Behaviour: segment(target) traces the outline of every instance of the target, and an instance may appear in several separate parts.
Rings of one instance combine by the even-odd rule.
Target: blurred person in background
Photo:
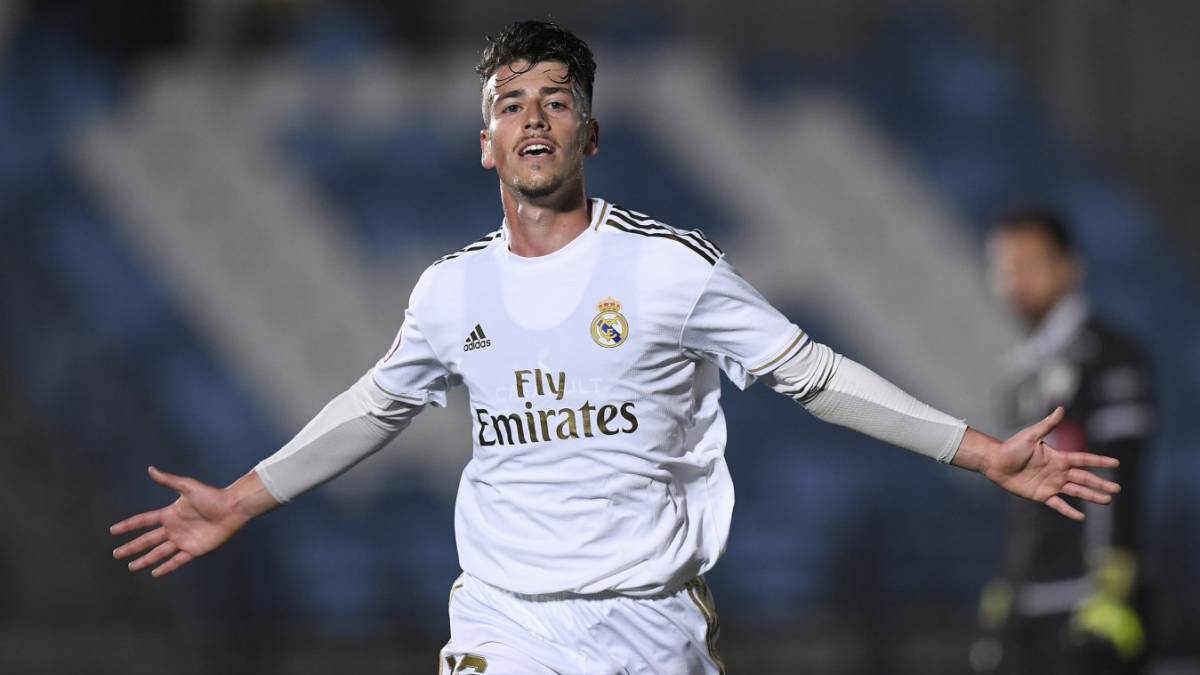
[[[1131,675],[1141,672],[1145,656],[1146,586],[1140,524],[1146,498],[1143,483],[1147,446],[1154,425],[1149,363],[1136,342],[1095,316],[1082,290],[1085,269],[1065,218],[1051,209],[1014,209],[994,223],[987,244],[989,271],[995,291],[1021,319],[1029,333],[1003,360],[1005,414],[1011,429],[1040,418],[1046,407],[1063,406],[1067,415],[1046,440],[1063,450],[1095,452],[1120,459],[1119,468],[1102,472],[1122,485],[1122,493],[1106,508],[1082,505],[1089,518],[1083,522],[1064,520],[1023,500],[1009,500],[1005,517],[999,576],[985,586],[979,609],[984,636],[974,644],[970,658],[976,672],[1018,675]]]
[[[113,552],[135,571],[152,567],[159,577],[220,546],[251,520],[339,475],[395,438],[426,405],[444,406],[447,388],[462,383],[469,391],[474,448],[460,483],[454,520],[462,574],[450,591],[451,638],[441,653],[441,670],[458,673],[723,673],[715,645],[720,625],[703,576],[722,556],[729,532],[734,490],[724,459],[726,427],[719,401],[721,371],[742,389],[760,379],[816,416],[938,460],[981,473],[1003,488],[1071,519],[1085,518],[1063,495],[1106,504],[1119,487],[1083,468],[1114,467],[1117,461],[1083,452],[1063,452],[1042,441],[1063,416],[1060,408],[1002,442],[920,402],[868,369],[813,340],[756,292],[701,232],[675,228],[585,194],[583,165],[599,149],[599,125],[590,113],[595,62],[585,42],[555,24],[532,21],[512,24],[491,40],[478,67],[484,128],[479,135],[482,167],[496,171],[504,220],[500,229],[430,265],[412,292],[402,326],[390,350],[359,381],[334,399],[286,445],[224,490],[151,468],[153,479],[181,495],[174,503],[113,525],[114,534],[150,529]]]

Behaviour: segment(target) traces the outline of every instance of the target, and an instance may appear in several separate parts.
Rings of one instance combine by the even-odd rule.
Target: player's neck
[[[524,257],[537,257],[550,254],[565,246],[586,230],[590,223],[589,203],[581,183],[575,188],[558,195],[532,200],[513,193],[506,187],[501,189],[502,203],[510,235],[509,248],[512,253]]]

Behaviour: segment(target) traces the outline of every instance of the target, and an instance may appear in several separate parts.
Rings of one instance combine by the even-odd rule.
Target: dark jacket
[[[1013,430],[1035,423],[1061,404],[1066,409],[1065,419],[1046,440],[1050,445],[1065,451],[1083,450],[1120,459],[1120,468],[1101,472],[1122,485],[1111,505],[1101,506],[1066,498],[1088,516],[1082,523],[1066,519],[1043,504],[1012,498],[1005,519],[1001,574],[1014,588],[1013,609],[1017,614],[1036,615],[1068,610],[1091,591],[1086,576],[1103,550],[1120,546],[1138,557],[1142,548],[1140,525],[1146,499],[1143,478],[1147,445],[1154,425],[1151,375],[1147,359],[1135,342],[1093,316],[1084,298],[1075,294],[1060,301],[1031,335],[1005,358],[1007,414]]]

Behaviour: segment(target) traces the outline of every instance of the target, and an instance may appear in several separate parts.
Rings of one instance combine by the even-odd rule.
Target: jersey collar
[[[589,199],[590,205],[590,215],[589,226],[564,246],[553,252],[542,256],[530,257],[519,256],[509,251],[509,243],[511,239],[510,227],[506,217],[503,219],[501,228],[504,245],[502,249],[505,258],[523,264],[535,264],[542,261],[561,258],[570,251],[583,247],[584,242],[588,241],[603,222],[611,208],[609,203],[600,198],[594,197]]]

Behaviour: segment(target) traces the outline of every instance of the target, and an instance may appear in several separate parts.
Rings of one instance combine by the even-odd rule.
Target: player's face
[[[598,146],[598,128],[594,120],[585,118],[573,93],[566,65],[559,62],[539,62],[530,67],[524,60],[502,67],[490,79],[484,90],[488,113],[488,127],[480,132],[481,164],[486,169],[496,169],[503,185],[526,198],[534,199],[553,195],[567,185],[581,182],[583,173],[583,157],[596,154]]]
[[[1079,268],[1073,257],[1060,251],[1048,235],[1037,229],[1001,230],[990,237],[988,248],[990,275],[993,288],[1016,312],[1029,322],[1037,322],[1051,309],[1056,302],[1075,287],[1079,278]]]

